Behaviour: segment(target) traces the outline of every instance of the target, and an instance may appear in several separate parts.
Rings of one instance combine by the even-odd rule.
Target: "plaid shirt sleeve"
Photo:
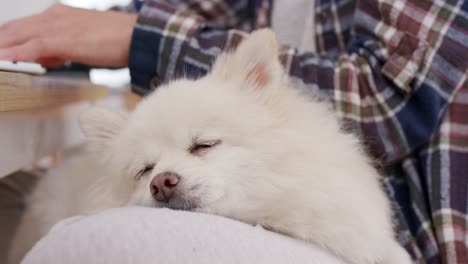
[[[319,52],[301,54],[291,48],[282,49],[280,58],[290,79],[299,87],[331,101],[349,129],[361,135],[362,141],[380,164],[388,194],[398,205],[395,210],[398,221],[399,238],[418,263],[468,263],[467,253],[468,167],[468,33],[468,3],[462,0],[446,1],[416,0],[316,0],[316,42]],[[189,11],[187,2],[178,6],[156,1],[146,1],[140,10],[140,17],[134,32],[130,57],[130,65],[134,91],[143,95],[158,85],[179,75],[198,76],[207,73],[215,56],[225,49],[236,46],[246,34],[235,29],[248,30],[268,25],[268,15],[272,2],[264,0],[253,1],[211,1],[225,6],[200,12],[200,6]]]
[[[164,1],[153,0],[144,2],[139,9],[139,17],[133,34],[129,62],[132,78],[132,86],[134,93],[145,94],[160,83],[170,80],[181,73],[191,75],[202,74],[207,70],[214,56],[220,52],[227,41],[223,30],[229,27],[241,27],[246,29],[250,24],[247,8],[248,1],[244,0],[236,1],[172,1],[173,2],[180,2],[176,5],[170,3],[171,1]]]

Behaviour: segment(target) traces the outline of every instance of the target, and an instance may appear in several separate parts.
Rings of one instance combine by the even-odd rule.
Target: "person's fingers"
[[[55,45],[55,41],[51,39],[34,39],[32,40],[20,45],[12,47],[7,50],[11,56],[10,60],[19,61],[37,61],[42,58],[61,58],[63,54],[62,55],[62,50],[59,46]],[[1,55],[1,49],[0,51],[0,57]]]
[[[38,37],[43,31],[48,29],[44,27],[44,20],[42,15],[33,15],[33,16],[11,21],[4,24],[0,26],[0,48],[4,48],[22,44],[33,38]]]
[[[13,60],[14,54],[12,50],[4,49],[0,49],[0,60]]]

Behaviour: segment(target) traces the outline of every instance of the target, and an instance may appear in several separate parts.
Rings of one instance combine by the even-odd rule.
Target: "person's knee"
[[[23,261],[24,264],[49,263],[147,263],[147,260],[157,259],[161,263],[169,264],[184,263],[251,263],[253,259],[258,263],[344,263],[326,251],[311,244],[230,219],[218,216],[198,213],[163,209],[137,207],[129,208],[111,209],[91,216],[70,218],[59,223],[29,252]]]

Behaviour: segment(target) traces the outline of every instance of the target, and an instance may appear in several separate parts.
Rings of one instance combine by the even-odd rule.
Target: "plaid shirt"
[[[468,263],[467,249],[468,245],[467,219],[468,181],[468,2],[461,0],[444,1],[440,0],[316,0],[315,21],[317,53],[301,53],[291,48],[283,48],[280,58],[291,80],[310,92],[331,100],[340,116],[360,136],[372,155],[378,160],[388,194],[396,203],[396,214],[399,240],[419,263]],[[131,8],[140,14],[134,31],[130,55],[130,67],[134,92],[145,95],[157,86],[180,75],[199,76],[206,73],[217,54],[238,44],[248,31],[269,25],[273,1],[261,0],[166,0],[152,0],[143,2],[135,1]]]

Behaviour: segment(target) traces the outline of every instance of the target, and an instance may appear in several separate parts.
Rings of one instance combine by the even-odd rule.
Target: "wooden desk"
[[[4,176],[34,162],[42,157],[78,144],[83,142],[83,136],[79,128],[77,117],[84,109],[94,102],[122,109],[123,103],[120,96],[110,96],[106,87],[92,84],[88,81],[40,76],[33,76],[15,73],[0,72],[0,177]]]
[[[30,75],[17,73],[0,72],[0,112],[9,111],[14,111],[47,107],[51,106],[54,107],[80,101],[89,100],[95,100],[105,97],[108,93],[107,88],[103,86],[95,85],[83,79],[72,79]]]

